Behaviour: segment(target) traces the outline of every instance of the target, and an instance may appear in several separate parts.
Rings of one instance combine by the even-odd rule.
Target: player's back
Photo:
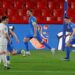
[[[1,23],[0,24],[0,45],[3,45],[7,43],[7,39],[6,38],[5,33],[8,33],[6,32],[7,30],[7,26],[5,24]]]

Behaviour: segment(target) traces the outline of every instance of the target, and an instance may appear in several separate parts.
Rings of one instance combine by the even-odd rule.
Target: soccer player
[[[10,43],[7,44],[8,55],[7,56],[7,61],[9,64],[10,66],[10,53],[13,54],[15,53],[16,55],[16,52],[13,47],[12,45],[12,41],[10,45]],[[18,44],[19,42],[18,37],[17,36],[13,30],[14,30],[14,27],[10,26],[8,28],[8,33],[11,40],[11,36],[14,37],[14,38]]]
[[[6,69],[10,69],[10,67],[8,65],[6,55],[7,57],[7,42],[11,43],[10,42],[10,39],[8,33],[8,27],[6,26],[8,23],[8,17],[6,16],[2,16],[0,26],[0,61],[3,61],[4,67]]]
[[[75,24],[71,22],[71,18],[69,17],[65,17],[64,20],[67,25],[67,27],[68,31],[72,34],[71,35],[68,42],[66,44],[66,56],[65,60],[70,60],[70,53],[71,49],[70,49],[72,44],[75,44]]]
[[[36,18],[33,16],[33,14],[32,10],[27,10],[27,14],[29,17],[29,25],[31,28],[31,30],[29,30],[30,32],[26,37],[25,35],[24,42],[26,49],[26,55],[30,55],[30,53],[28,45],[28,41],[32,39],[32,38],[36,38],[38,41],[44,45],[49,49],[51,49],[51,47],[45,42],[43,40],[41,36],[39,31],[38,31]]]

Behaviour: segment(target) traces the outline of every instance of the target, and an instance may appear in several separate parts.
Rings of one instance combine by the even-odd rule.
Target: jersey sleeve
[[[32,24],[36,24],[36,18],[32,18],[31,21]]]
[[[75,28],[75,24],[72,24],[72,28]]]

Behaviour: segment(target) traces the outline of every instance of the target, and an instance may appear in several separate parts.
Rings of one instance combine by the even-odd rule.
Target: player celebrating
[[[4,64],[5,69],[10,69],[10,67],[8,65],[6,55],[7,57],[7,42],[9,41],[10,44],[10,39],[8,35],[8,29],[6,25],[8,22],[8,17],[4,16],[3,15],[1,20],[0,27],[0,62],[2,60]]]
[[[74,44],[75,42],[75,24],[71,22],[71,18],[69,17],[65,17],[65,19],[64,20],[67,25],[67,27],[68,31],[72,34],[71,35],[68,42],[66,44],[66,56],[65,60],[69,60],[70,58],[70,53],[71,49],[70,49],[72,44]]]
[[[26,55],[30,55],[30,52],[28,46],[28,41],[33,38],[36,38],[37,40],[48,48],[51,49],[51,48],[47,43],[43,41],[39,31],[38,31],[36,19],[33,15],[33,14],[32,10],[27,10],[27,14],[29,17],[29,24],[31,28],[30,33],[31,34],[29,34],[24,38],[24,42],[26,49]]]

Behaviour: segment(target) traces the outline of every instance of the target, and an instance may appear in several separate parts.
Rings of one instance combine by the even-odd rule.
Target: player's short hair
[[[71,17],[67,16],[63,18],[67,19],[71,19]]]
[[[6,16],[2,16],[1,18],[1,22],[6,20],[8,17]]]

